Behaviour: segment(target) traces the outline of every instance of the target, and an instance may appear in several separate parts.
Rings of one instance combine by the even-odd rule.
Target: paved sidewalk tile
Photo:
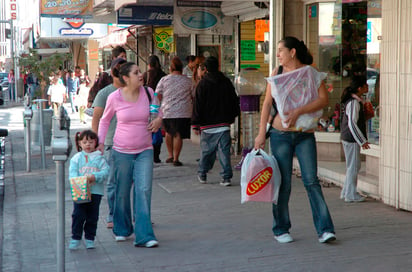
[[[340,188],[333,186],[322,188],[334,221],[338,240],[330,244],[320,244],[313,225],[309,202],[300,179],[294,177],[290,202],[290,212],[292,224],[291,234],[295,241],[289,244],[279,244],[273,240],[271,206],[267,203],[250,203],[240,204],[240,171],[234,171],[233,186],[223,187],[219,185],[220,166],[218,161],[208,177],[208,184],[199,184],[196,174],[199,147],[185,139],[181,159],[184,165],[178,168],[165,163],[155,164],[152,203],[152,219],[155,233],[160,243],[158,249],[134,248],[133,238],[121,243],[115,242],[111,230],[106,228],[107,202],[105,196],[101,204],[95,249],[86,250],[83,242],[80,249],[73,252],[65,250],[65,271],[107,272],[111,271],[180,272],[209,271],[213,272],[320,271],[409,271],[412,266],[412,248],[410,244],[411,214],[398,211],[375,200],[369,199],[364,203],[345,203],[339,199]],[[24,147],[21,107],[5,110],[0,108],[0,127],[9,127],[10,133],[7,142],[6,174],[3,210],[0,217],[3,233],[1,244],[1,272],[28,271],[32,272],[57,271],[56,258],[56,186],[55,165],[52,159],[50,147],[46,148],[47,168],[42,170],[40,149],[33,145],[32,158],[32,171],[27,174]],[[70,238],[72,204],[67,178],[65,184],[65,249]],[[72,134],[89,126],[80,124],[76,116],[72,115]],[[161,156],[163,162],[166,158],[166,149],[163,144]],[[68,161],[65,165],[67,177]],[[234,161],[240,161],[238,156]]]

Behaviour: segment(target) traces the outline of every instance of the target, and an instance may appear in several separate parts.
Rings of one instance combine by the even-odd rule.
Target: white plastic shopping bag
[[[277,108],[281,118],[283,127],[287,128],[287,124],[283,122],[287,117],[286,113],[294,109],[305,105],[318,98],[318,90],[322,81],[326,78],[327,74],[316,70],[316,69],[308,65],[292,71],[267,78],[267,80],[271,85],[271,93],[276,102]],[[320,110],[315,112],[301,115],[297,120],[295,125],[295,129],[304,131],[312,129],[317,127],[318,120],[322,115],[323,111]]]
[[[256,150],[255,149],[248,153],[243,162],[241,172],[241,203],[250,201],[261,202],[270,202],[276,204],[278,198],[279,190],[281,183],[281,174],[277,163],[274,157],[267,154],[264,150],[260,149]]]

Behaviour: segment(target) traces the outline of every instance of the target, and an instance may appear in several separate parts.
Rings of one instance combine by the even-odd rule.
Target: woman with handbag
[[[125,241],[134,231],[135,237],[134,246],[150,248],[158,246],[158,242],[154,234],[151,219],[151,203],[153,172],[153,160],[152,133],[157,131],[162,123],[162,116],[161,111],[158,117],[149,123],[149,105],[154,96],[152,88],[145,89],[143,85],[143,77],[138,66],[131,62],[126,62],[120,66],[118,73],[120,82],[124,87],[118,89],[109,95],[105,109],[98,128],[99,143],[99,150],[103,151],[106,137],[112,117],[116,114],[117,124],[114,136],[111,156],[114,168],[115,190],[115,201],[113,219],[114,225],[113,230],[117,242]],[[134,183],[133,197],[135,201],[133,201],[135,223],[133,227],[130,192]]]
[[[277,205],[273,204],[272,210],[274,221],[272,230],[278,243],[288,243],[293,241],[290,231],[291,225],[288,205],[291,192],[291,182],[293,157],[295,153],[299,161],[302,174],[302,178],[311,206],[313,219],[319,242],[326,243],[335,240],[334,227],[329,211],[323,196],[317,173],[317,162],[316,143],[313,129],[302,131],[296,129],[299,117],[317,112],[328,104],[328,95],[320,73],[311,66],[313,59],[305,44],[294,37],[287,37],[278,43],[277,56],[283,68],[283,74],[277,75],[277,68],[273,73],[277,78],[289,81],[278,91],[285,93],[292,91],[299,97],[313,95],[313,100],[284,112],[280,111],[284,105],[276,101],[277,113],[270,128],[270,141],[272,153],[278,163],[282,178]],[[263,103],[261,115],[259,133],[255,140],[255,149],[264,148],[266,137],[266,127],[272,106],[272,97],[275,98],[272,83],[267,86],[265,99]],[[306,77],[296,76],[304,72],[306,73]],[[290,86],[298,87],[290,91]]]
[[[345,88],[341,97],[341,101],[344,110],[343,113],[341,127],[341,138],[345,155],[346,163],[346,175],[340,198],[347,202],[362,202],[366,199],[357,192],[357,178],[361,165],[360,148],[369,149],[369,144],[366,135],[366,121],[364,109],[364,101],[359,97],[368,92],[368,86],[366,82],[366,78],[358,76],[353,78],[349,87]]]

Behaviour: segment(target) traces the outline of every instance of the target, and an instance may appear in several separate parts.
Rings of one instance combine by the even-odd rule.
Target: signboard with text
[[[71,17],[88,18],[92,17],[93,9],[93,0],[40,0],[40,13],[42,17]]]
[[[117,24],[143,25],[157,25],[168,26],[172,25],[173,17],[173,6],[143,6],[131,5],[122,8],[118,10],[117,17]]]

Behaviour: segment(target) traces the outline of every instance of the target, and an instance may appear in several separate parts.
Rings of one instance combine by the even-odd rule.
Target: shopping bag
[[[288,128],[288,124],[283,121],[287,119],[287,113],[292,110],[306,105],[318,98],[318,89],[322,81],[326,78],[327,74],[325,73],[319,72],[314,68],[308,65],[290,72],[284,73],[267,78],[267,81],[270,83],[272,96],[276,102],[277,108],[279,114],[284,128]],[[300,115],[296,121],[294,129],[302,131],[310,130],[316,128],[320,117],[321,117],[323,112],[321,109],[317,111]]]
[[[241,204],[249,201],[262,202],[270,202],[276,204],[278,199],[279,190],[281,183],[281,177],[278,165],[274,157],[269,155],[261,149],[256,150],[254,149],[246,155],[242,165],[241,174]]]
[[[91,194],[90,187],[87,181],[87,177],[85,176],[81,176],[77,177],[74,177],[70,178],[71,193],[73,201],[79,204],[91,202]]]

